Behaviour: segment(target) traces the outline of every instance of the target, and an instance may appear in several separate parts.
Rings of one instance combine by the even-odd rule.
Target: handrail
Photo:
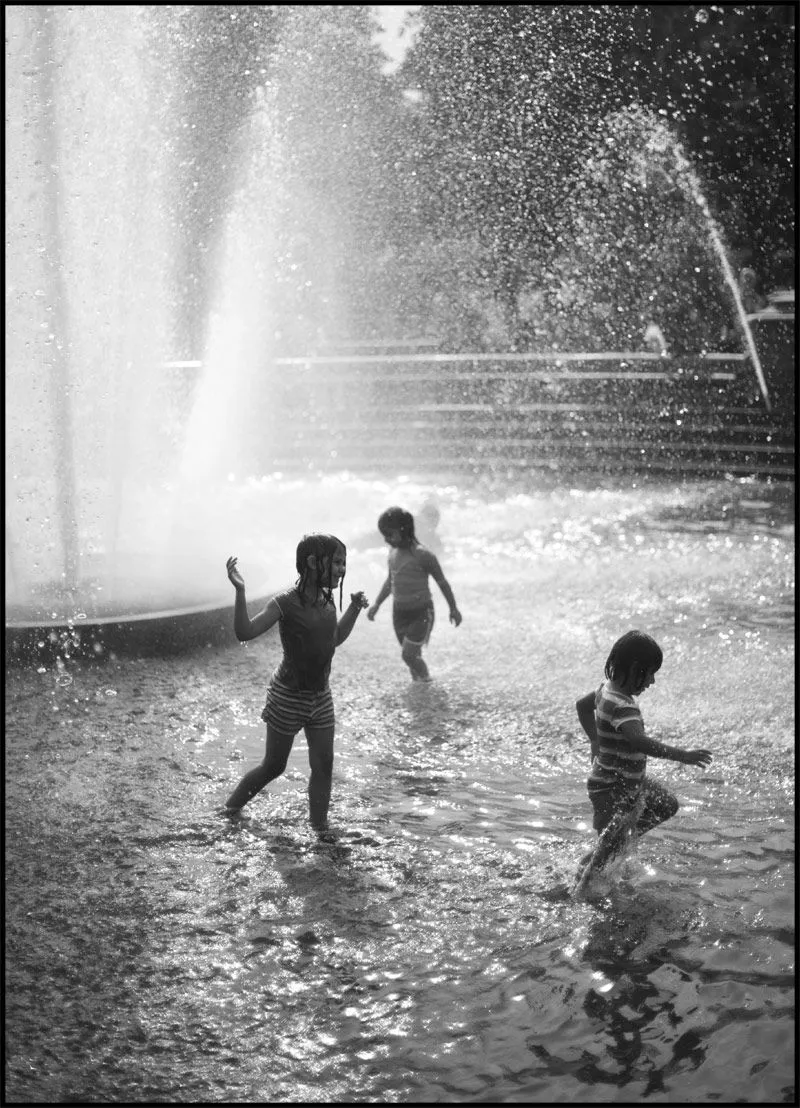
[[[590,353],[562,352],[492,353],[361,355],[311,355],[276,358],[272,360],[274,365],[293,365],[395,363],[498,362],[520,362],[543,361],[554,363],[575,362],[596,362],[613,361],[630,362],[643,361],[669,363],[677,358],[710,362],[743,362],[749,359],[749,354],[738,352],[700,352],[696,354],[666,355],[650,352],[623,351]],[[204,366],[202,360],[171,360],[161,363],[162,368],[185,368],[200,369]]]
[[[560,352],[544,353],[539,352],[479,354],[475,353],[438,354],[323,356],[313,355],[276,358],[272,360],[274,365],[321,365],[328,364],[415,363],[500,362],[520,362],[543,361],[553,363],[578,362],[641,361],[669,363],[675,356],[649,352],[609,352],[587,353]],[[695,355],[687,354],[678,357],[705,360],[716,360],[745,361],[749,356],[744,353],[718,354],[700,354]]]

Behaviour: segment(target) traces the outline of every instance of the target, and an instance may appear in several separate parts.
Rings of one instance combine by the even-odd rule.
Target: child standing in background
[[[438,527],[440,520],[440,511],[434,499],[430,496],[424,502],[414,518],[415,532],[420,545],[431,551],[437,558],[441,557],[443,550],[443,544],[438,532]]]
[[[641,712],[633,698],[652,686],[663,659],[662,648],[648,635],[633,629],[615,642],[605,664],[605,683],[575,702],[579,720],[590,740],[593,759],[587,786],[594,812],[593,825],[599,836],[597,846],[582,859],[574,891],[581,892],[590,877],[623,851],[629,838],[637,838],[675,814],[680,806],[674,795],[652,778],[645,776],[647,755],[692,765],[708,766],[713,755],[705,749],[687,750],[669,746],[646,737]]]
[[[378,521],[378,528],[391,549],[388,558],[389,574],[367,614],[368,620],[373,621],[382,603],[389,595],[393,595],[393,623],[395,634],[401,646],[401,657],[411,672],[412,680],[430,681],[428,668],[422,657],[422,650],[429,640],[434,621],[433,601],[429,585],[429,577],[433,577],[448,604],[450,621],[457,627],[462,621],[452,590],[443,573],[438,560],[432,552],[420,544],[415,535],[413,515],[399,507],[391,507],[382,513]]]

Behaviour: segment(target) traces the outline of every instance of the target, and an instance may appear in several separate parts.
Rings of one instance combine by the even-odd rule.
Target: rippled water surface
[[[332,681],[338,721],[332,819],[341,839],[320,845],[307,828],[305,743],[298,737],[287,772],[231,823],[216,811],[243,771],[263,756],[263,688],[279,653],[276,636],[178,657],[125,659],[10,671],[6,682],[7,768],[7,1100],[23,1101],[712,1102],[794,1102],[794,570],[793,488],[736,482],[591,491],[491,492],[340,480],[323,490],[336,528],[349,546],[347,585],[374,597],[385,575],[385,553],[373,531],[378,511],[396,501],[416,511],[428,494],[439,498],[443,564],[465,619],[458,630],[448,625],[442,599],[427,655],[435,683],[412,686],[398,657],[387,604],[373,624],[362,618],[334,660]],[[589,749],[577,724],[573,702],[599,682],[611,642],[634,625],[653,633],[665,651],[664,667],[641,703],[648,731],[674,745],[709,747],[716,757],[708,771],[651,760],[650,769],[679,795],[682,810],[587,901],[573,902],[564,891],[593,836],[585,787]],[[240,565],[248,582],[261,573],[251,556]]]

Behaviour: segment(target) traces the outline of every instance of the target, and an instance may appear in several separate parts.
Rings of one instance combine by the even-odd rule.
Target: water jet
[[[200,288],[189,305],[175,267],[195,229],[181,190],[187,181],[185,129],[196,129],[182,102],[182,73],[191,63],[189,44],[147,7],[124,9],[15,8],[8,18],[8,253],[6,472],[6,654],[17,658],[60,645],[71,651],[122,648],[127,633],[138,643],[197,635],[204,613],[213,639],[222,606],[231,604],[219,534],[231,518],[227,467],[237,462],[235,434],[217,406],[214,433],[205,444],[215,463],[208,465],[195,439],[187,461],[186,426],[194,409],[203,404],[204,385],[173,353],[191,315],[197,321],[209,290]],[[210,177],[217,151],[200,168]],[[202,325],[196,344],[203,350]]]

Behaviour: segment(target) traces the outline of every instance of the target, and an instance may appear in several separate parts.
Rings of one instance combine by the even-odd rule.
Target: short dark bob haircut
[[[652,637],[638,630],[631,630],[620,637],[614,644],[605,664],[605,677],[619,683],[624,683],[630,675],[635,688],[641,688],[648,670],[659,671],[663,661],[663,651]]]

